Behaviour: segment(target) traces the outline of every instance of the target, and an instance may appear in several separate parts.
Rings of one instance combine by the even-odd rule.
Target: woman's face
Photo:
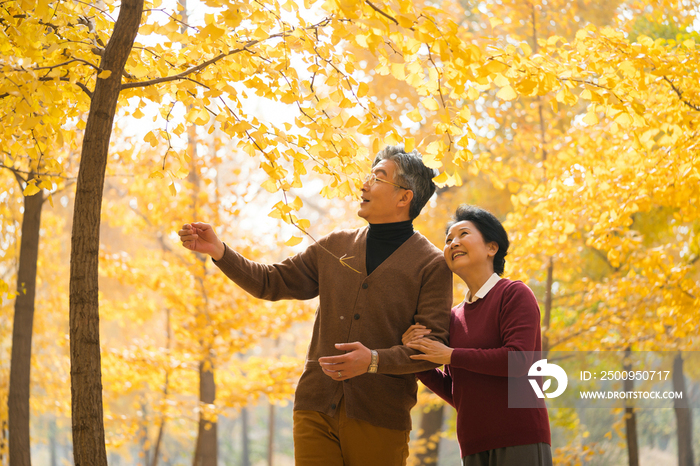
[[[483,267],[489,265],[493,266],[493,258],[498,250],[498,245],[494,242],[486,244],[481,234],[474,224],[470,221],[462,221],[455,224],[450,228],[446,237],[444,249],[444,257],[450,270],[456,273],[462,270],[466,270]]]

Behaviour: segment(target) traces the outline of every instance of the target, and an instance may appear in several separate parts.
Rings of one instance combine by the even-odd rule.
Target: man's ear
[[[397,206],[400,207],[406,207],[410,206],[410,204],[413,198],[413,192],[410,190],[402,190],[403,192],[400,198],[399,199]]]

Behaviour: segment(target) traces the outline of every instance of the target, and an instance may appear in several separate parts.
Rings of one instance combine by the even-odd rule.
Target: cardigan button
[[[355,314],[354,317],[355,320],[359,320],[360,318],[360,314]]]
[[[363,289],[367,289],[368,287],[368,283],[363,283],[362,286]]]
[[[332,409],[336,409],[337,406],[334,402],[331,406]]]

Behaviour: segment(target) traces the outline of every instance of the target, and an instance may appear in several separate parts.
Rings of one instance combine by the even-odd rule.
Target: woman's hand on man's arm
[[[402,336],[402,344],[406,345],[410,342],[416,341],[431,333],[431,330],[424,326],[420,324],[415,324],[410,326]]]
[[[444,345],[438,341],[423,337],[430,334],[430,329],[424,325],[418,324],[412,324],[404,333],[401,337],[401,343],[411,348],[421,352],[424,354],[415,354],[410,356],[411,359],[433,362],[437,364],[449,364],[452,357],[452,353],[453,349],[448,346]]]
[[[438,364],[450,364],[453,348],[447,346],[437,341],[425,338],[420,338],[406,344],[407,347],[420,351],[425,354],[410,355],[410,358],[416,360],[426,360]]]
[[[410,355],[410,358],[416,360],[425,360],[439,364],[450,364],[451,356],[453,349],[437,341],[423,337],[431,333],[431,330],[420,324],[414,324],[409,327],[402,337],[402,343],[408,347],[420,351],[425,354]]]

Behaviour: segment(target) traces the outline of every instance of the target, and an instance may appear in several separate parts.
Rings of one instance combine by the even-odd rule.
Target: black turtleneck
[[[371,274],[374,270],[408,239],[412,236],[414,232],[411,220],[401,222],[382,224],[369,224],[369,229],[367,238],[366,261],[367,275]]]

